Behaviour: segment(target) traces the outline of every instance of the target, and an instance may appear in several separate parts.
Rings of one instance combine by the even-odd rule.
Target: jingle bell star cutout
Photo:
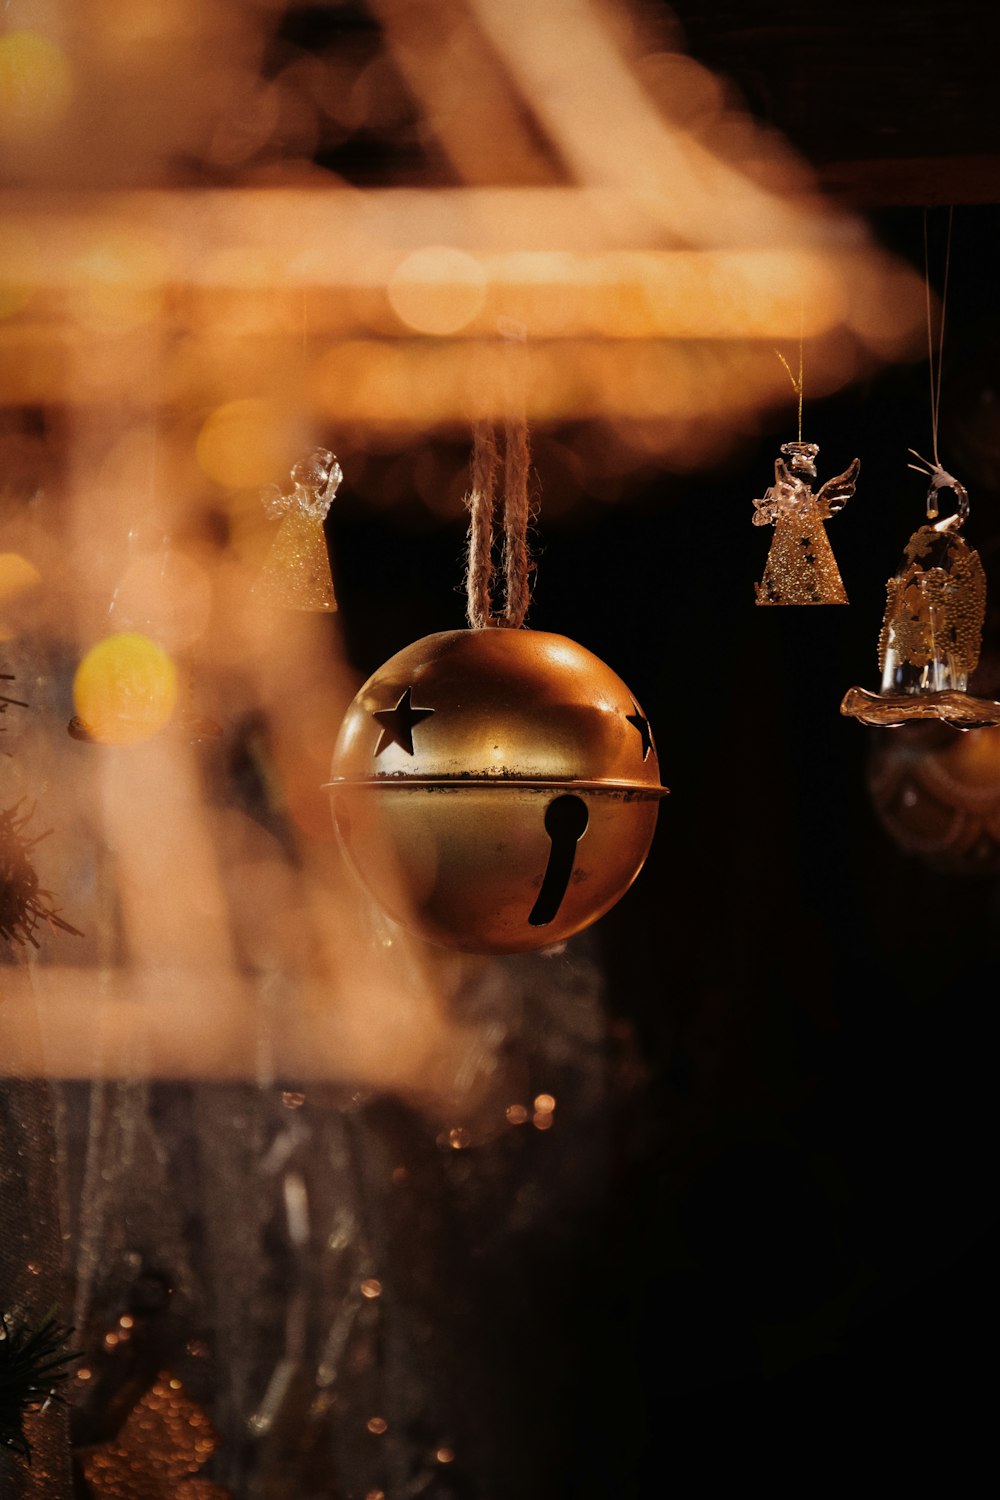
[[[635,880],[651,844],[660,800],[667,795],[645,714],[620,677],[606,663],[566,637],[526,629],[483,628],[438,632],[401,650],[362,685],[344,716],[330,766],[331,813],[345,861],[384,914],[427,943],[470,953],[513,954],[552,948],[599,919]]]
[[[634,714],[626,715],[627,721],[635,727],[641,738],[644,763],[652,748],[652,740],[649,723],[633,698]]]
[[[381,725],[381,734],[374,753],[376,757],[393,744],[397,745],[411,757],[414,753],[412,733],[414,726],[432,714],[435,710],[414,708],[411,704],[411,688],[406,688],[393,709],[374,711],[372,717]]]

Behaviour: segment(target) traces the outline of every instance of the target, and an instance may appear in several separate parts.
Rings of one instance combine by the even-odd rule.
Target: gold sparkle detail
[[[883,671],[889,650],[914,667],[925,667],[942,651],[951,658],[955,671],[969,675],[978,664],[986,600],[986,579],[979,555],[957,533],[948,537],[943,564],[925,569],[921,560],[942,537],[932,526],[923,526],[914,534],[904,553],[905,570],[888,580],[886,608],[879,640],[879,666]]]
[[[337,609],[328,552],[322,520],[293,510],[281,522],[260,574],[254,585],[254,592],[286,608],[311,611],[333,611]]]
[[[217,1447],[219,1440],[207,1415],[185,1392],[181,1381],[165,1371],[134,1407],[115,1440],[81,1454],[86,1481],[97,1500],[181,1500],[229,1500],[228,1492],[210,1481],[195,1477]]]
[[[757,605],[848,604],[848,600],[823,522],[840,511],[854,494],[861,461],[855,458],[844,472],[827,480],[814,495],[809,479],[816,478],[817,445],[800,442],[783,444],[780,457],[775,461],[775,479],[762,498],[754,501],[754,526],[774,525],[775,531],[761,583],[755,586]]]
[[[815,500],[809,497],[794,515],[778,517],[762,580],[756,587],[757,605],[848,604],[848,597]]]

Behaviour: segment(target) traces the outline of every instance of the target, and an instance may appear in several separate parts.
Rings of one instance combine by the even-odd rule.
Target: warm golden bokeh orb
[[[23,139],[46,129],[58,122],[66,112],[72,93],[72,76],[70,66],[62,51],[44,36],[32,31],[16,31],[0,38],[0,138]]]
[[[274,402],[263,398],[241,398],[224,403],[211,412],[205,421],[197,438],[196,453],[199,466],[207,476],[226,488],[234,490],[263,486],[283,478],[306,444],[296,420]]]
[[[409,255],[390,276],[386,289],[390,304],[403,324],[420,333],[435,335],[453,334],[468,325],[480,310],[486,296],[486,276],[480,263],[466,252],[446,246],[428,246]]]
[[[5,552],[0,554],[0,607],[8,606],[41,581],[41,575],[33,563],[17,553]]]
[[[177,674],[172,660],[154,641],[138,632],[124,632],[106,638],[91,648],[78,666],[73,683],[73,697],[76,713],[89,738],[106,745],[131,745],[150,739],[165,727],[172,717],[177,702]]]

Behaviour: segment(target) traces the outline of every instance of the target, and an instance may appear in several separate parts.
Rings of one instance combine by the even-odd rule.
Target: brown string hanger
[[[501,458],[493,424],[479,421],[474,427],[471,489],[465,501],[469,514],[466,583],[468,624],[473,630],[493,627],[522,628],[530,602],[530,574],[535,569],[528,548],[530,456],[527,422],[521,415],[508,415],[504,424],[502,523],[499,569],[495,560]],[[502,608],[494,596],[498,573],[502,571]]]

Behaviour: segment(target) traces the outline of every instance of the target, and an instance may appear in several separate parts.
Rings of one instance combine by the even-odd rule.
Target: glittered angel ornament
[[[927,496],[928,523],[920,527],[909,540],[898,572],[887,582],[887,602],[877,650],[882,677],[879,693],[852,686],[841,703],[841,712],[873,727],[895,727],[913,720],[934,719],[963,730],[1000,724],[1000,703],[967,693],[968,678],[978,664],[986,602],[985,574],[978,554],[960,533],[969,511],[968,495],[963,485],[936,463],[926,469],[932,481]],[[952,490],[956,503],[955,514],[938,519],[940,491]]]
[[[269,516],[274,519],[281,518],[281,523],[254,587],[255,592],[286,608],[308,611],[333,611],[337,609],[323,524],[343,475],[340,465],[332,452],[318,447],[291,469],[292,493],[285,495],[273,484],[261,494],[262,501]]]
[[[782,444],[780,457],[775,462],[775,481],[762,498],[754,501],[754,525],[773,525],[775,529],[762,580],[756,587],[757,605],[848,604],[848,600],[823,522],[840,510],[854,494],[861,461],[855,458],[845,472],[826,481],[814,495],[809,481],[817,477],[815,461],[819,451],[817,444],[798,441]]]

